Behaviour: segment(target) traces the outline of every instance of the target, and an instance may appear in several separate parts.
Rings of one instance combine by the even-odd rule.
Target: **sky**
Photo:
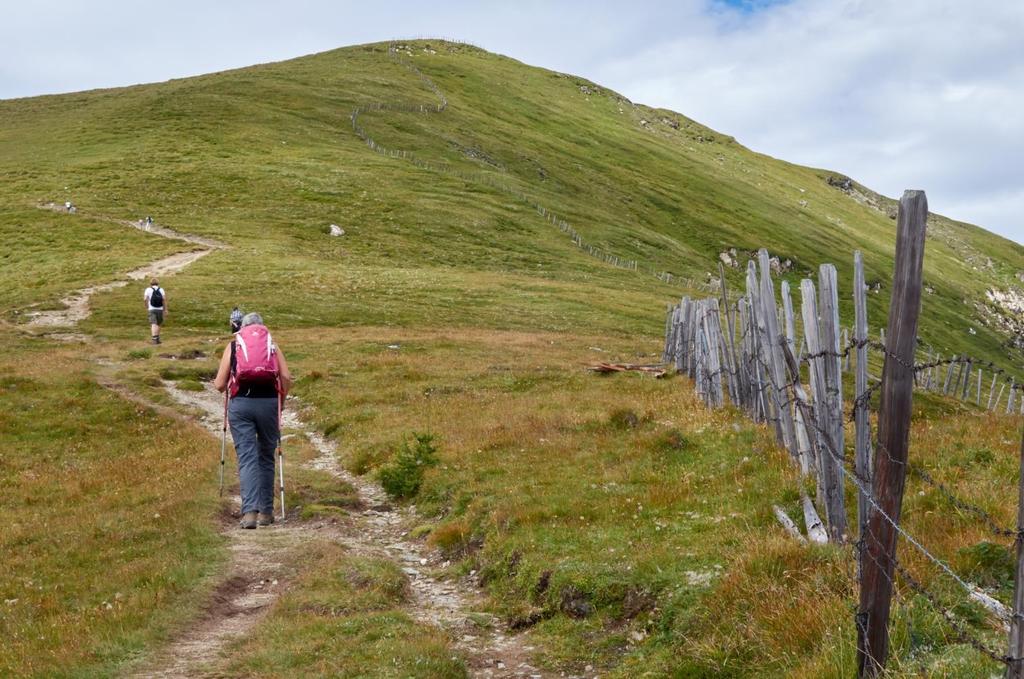
[[[411,37],[446,37],[464,40],[534,65],[583,76],[640,103],[672,109],[731,136],[752,149],[793,162],[842,172],[886,195],[897,197],[907,188],[926,189],[931,210],[980,225],[1024,244],[1024,0],[648,0],[643,3],[599,0],[562,2],[478,0],[367,3],[344,0],[174,0],[34,0],[0,0],[0,99],[158,81],[294,57],[352,44]]]

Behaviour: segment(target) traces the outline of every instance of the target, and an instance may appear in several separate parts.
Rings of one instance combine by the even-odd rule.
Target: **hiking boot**
[[[257,511],[243,513],[240,523],[240,527],[244,529],[255,529],[257,526]]]
[[[151,340],[152,344],[157,345],[155,344],[160,344],[160,339],[157,337],[155,336],[151,338]]]
[[[272,513],[267,513],[259,512],[258,515],[257,522],[259,526],[267,526],[271,525],[276,521]]]

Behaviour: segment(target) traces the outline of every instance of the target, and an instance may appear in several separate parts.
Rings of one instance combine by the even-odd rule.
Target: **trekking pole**
[[[279,486],[281,510],[281,516],[282,522],[285,518],[285,492],[284,469],[284,461],[282,447],[283,430],[282,417],[282,410],[284,397],[283,393],[279,392],[278,401],[278,411],[279,433],[277,451],[279,471]]]
[[[225,456],[226,454],[226,437],[227,425],[228,407],[229,391],[226,387],[224,402],[224,413],[222,431],[222,442],[220,460],[219,483],[219,496],[223,496],[224,484]]]

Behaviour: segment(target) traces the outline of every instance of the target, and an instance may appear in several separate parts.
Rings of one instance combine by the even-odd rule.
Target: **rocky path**
[[[355,553],[397,561],[409,579],[412,595],[407,611],[418,621],[445,629],[466,659],[473,677],[541,677],[550,676],[528,662],[532,650],[524,634],[503,634],[501,621],[483,612],[484,600],[471,580],[445,577],[446,563],[420,543],[407,538],[407,527],[416,520],[408,510],[394,508],[379,485],[348,473],[338,462],[334,445],[305,424],[292,408],[284,416],[284,434],[304,436],[318,453],[305,466],[325,472],[357,488],[363,509],[352,511],[348,520],[332,526],[319,521],[286,520],[269,528],[247,531],[236,528],[233,521],[223,530],[230,542],[232,557],[228,571],[237,574],[215,596],[215,602],[200,625],[177,640],[159,655],[168,664],[136,676],[184,677],[195,676],[198,669],[211,660],[224,645],[253,628],[274,598],[286,588],[289,575],[281,564],[287,560],[288,552],[310,540],[337,540]],[[215,436],[220,437],[223,397],[208,385],[204,392],[183,391],[166,382],[164,386],[177,403],[201,411],[203,425]]]
[[[117,280],[94,286],[85,287],[69,294],[63,300],[65,309],[30,312],[25,328],[46,334],[51,329],[73,327],[91,314],[90,301],[94,295],[125,287],[131,282],[173,274],[181,271],[196,261],[216,250],[227,249],[227,245],[215,240],[182,233],[161,225],[119,220],[92,216],[98,219],[131,227],[166,238],[185,242],[202,248],[179,253],[153,261],[142,267],[128,272]],[[72,339],[81,341],[88,338],[78,333],[57,334],[57,339]],[[43,209],[63,212],[65,208],[52,202],[38,206]]]
[[[289,564],[293,555],[315,540],[335,540],[358,553],[394,560],[408,577],[412,593],[407,612],[420,622],[443,628],[466,659],[471,677],[505,678],[553,676],[528,662],[533,650],[525,633],[505,634],[500,620],[481,612],[485,603],[473,581],[448,573],[450,565],[420,543],[408,538],[407,527],[416,521],[410,510],[394,508],[379,485],[348,473],[338,462],[334,445],[305,423],[292,407],[285,412],[285,435],[306,437],[318,454],[305,465],[328,473],[358,489],[362,510],[353,511],[345,522],[331,523],[290,519],[256,530],[241,530],[233,518],[222,517],[222,533],[228,541],[230,557],[223,576],[198,617],[164,648],[158,650],[129,676],[138,677],[194,677],[213,670],[222,651],[232,641],[251,631],[289,584],[294,574]],[[110,220],[164,237],[182,240],[202,247],[157,260],[126,274],[123,279],[84,288],[68,295],[66,309],[34,313],[25,325],[28,330],[59,339],[92,342],[91,338],[73,330],[77,323],[89,316],[92,296],[147,277],[174,274],[225,244],[154,225]],[[224,398],[208,384],[203,392],[184,391],[165,381],[166,392],[186,411],[199,411],[198,421],[214,436],[220,438]],[[193,419],[179,410],[148,402],[144,397],[117,381],[118,363],[106,361],[97,365],[99,382],[135,402],[145,404],[178,419]],[[49,204],[40,207],[56,210],[60,207]],[[64,332],[46,332],[58,328]]]

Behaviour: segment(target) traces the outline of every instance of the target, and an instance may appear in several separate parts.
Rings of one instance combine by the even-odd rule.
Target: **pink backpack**
[[[235,369],[231,384],[231,395],[236,396],[241,385],[257,385],[278,384],[279,368],[277,353],[268,329],[264,325],[253,324],[242,328],[236,335],[234,346]]]

